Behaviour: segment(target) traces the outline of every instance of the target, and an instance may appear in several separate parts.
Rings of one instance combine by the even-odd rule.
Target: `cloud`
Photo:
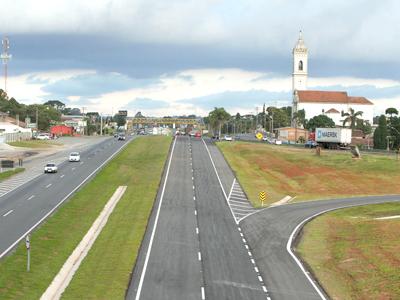
[[[126,105],[125,104],[124,109],[127,109],[132,111],[137,110],[143,110],[143,109],[147,110],[158,109],[167,108],[171,105],[168,102],[160,100],[155,100],[147,98],[136,98],[136,99],[130,102]]]
[[[141,88],[160,83],[159,79],[136,79],[117,73],[95,73],[93,74],[83,74],[65,79],[59,80],[43,86],[42,90],[47,93],[56,97],[66,98],[70,96],[78,96],[91,98],[100,96],[100,95],[117,91],[121,91],[136,88]]]

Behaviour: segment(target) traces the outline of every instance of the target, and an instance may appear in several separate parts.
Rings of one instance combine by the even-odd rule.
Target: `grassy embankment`
[[[388,220],[378,220],[374,218],[389,216],[400,215],[400,207],[398,203],[391,203],[345,209],[329,213],[315,219],[305,226],[302,239],[297,248],[302,257],[309,265],[324,288],[333,299],[400,299],[400,237],[399,233],[400,223],[400,218]]]
[[[0,182],[6,179],[7,179],[12,176],[24,171],[26,169],[24,168],[14,168],[16,169],[6,171],[1,173],[0,174]]]
[[[32,148],[46,148],[55,146],[59,146],[63,145],[59,142],[50,140],[28,140],[24,141],[20,141],[7,143],[10,145],[15,147]]]
[[[38,299],[46,289],[74,249],[88,230],[118,186],[127,185],[127,190],[110,217],[106,226],[100,235],[81,266],[66,292],[64,299],[123,299],[133,266],[135,262],[148,219],[157,191],[162,171],[168,152],[171,139],[166,137],[146,137],[135,140],[111,162],[89,183],[84,187],[67,203],[60,208],[56,214],[31,235],[31,273],[26,273],[26,251],[23,244],[19,245],[15,253],[0,262],[0,299]]]
[[[314,150],[272,145],[238,142],[220,142],[218,146],[235,172],[237,177],[254,205],[259,206],[258,193],[264,190],[267,194],[267,203],[272,203],[281,199],[287,195],[295,197],[295,201],[300,200],[322,199],[368,195],[391,194],[400,194],[400,161],[396,161],[395,157],[389,157],[382,155],[364,154],[360,160],[352,159],[349,152],[337,152],[323,151],[320,157],[316,156]]]

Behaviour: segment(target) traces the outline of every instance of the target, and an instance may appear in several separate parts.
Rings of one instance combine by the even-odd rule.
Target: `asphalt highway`
[[[121,141],[111,138],[105,140],[81,152],[81,162],[70,162],[66,161],[58,165],[58,173],[52,174],[43,174],[4,195],[0,199],[0,258],[4,256],[12,250],[16,244],[41,223],[79,188],[89,180],[108,160],[128,143],[131,138],[129,136],[126,142]]]
[[[240,224],[252,249],[253,254],[260,269],[272,299],[287,300],[301,299],[301,300],[324,299],[329,298],[318,284],[306,270],[302,270],[302,265],[293,256],[290,252],[295,253],[292,249],[291,237],[295,237],[306,220],[326,211],[347,207],[378,203],[392,202],[396,202],[400,201],[400,196],[383,196],[379,197],[368,197],[315,201],[291,204],[265,209],[244,219]]]
[[[178,137],[171,151],[171,155],[153,211],[126,297],[130,299],[268,299],[264,284],[243,236],[230,211],[220,181],[217,176],[205,144],[202,139],[185,137]]]

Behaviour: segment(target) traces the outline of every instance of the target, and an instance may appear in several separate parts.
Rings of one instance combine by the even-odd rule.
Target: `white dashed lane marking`
[[[5,217],[12,213],[14,210],[11,210],[9,211],[2,216]]]
[[[51,183],[47,185],[46,188],[48,188],[53,185]]]
[[[28,199],[27,197],[27,201],[28,201],[34,198],[35,196],[36,195],[31,195]]]
[[[59,176],[61,177],[59,178],[62,178],[66,175],[63,174]]]

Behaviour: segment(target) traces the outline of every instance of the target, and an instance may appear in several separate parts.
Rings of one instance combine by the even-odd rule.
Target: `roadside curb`
[[[109,217],[127,189],[127,186],[119,186],[110,199],[106,204],[104,208],[98,217],[94,222],[91,227],[78,245],[69,257],[59,272],[55,277],[50,285],[40,299],[44,300],[47,299],[59,299],[69,284],[80,265],[88,253],[107,222]]]

